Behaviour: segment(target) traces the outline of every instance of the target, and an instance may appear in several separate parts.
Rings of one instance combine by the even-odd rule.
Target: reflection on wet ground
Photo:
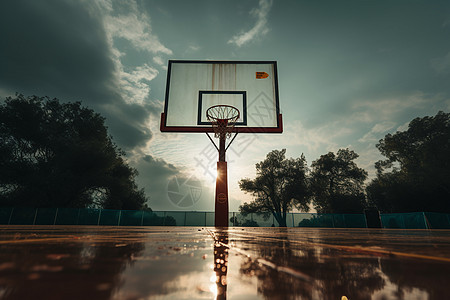
[[[184,227],[116,227],[38,226],[1,226],[0,231],[0,299],[342,299],[343,295],[350,299],[444,299],[450,297],[450,231],[347,229],[279,228],[231,228],[227,229]]]

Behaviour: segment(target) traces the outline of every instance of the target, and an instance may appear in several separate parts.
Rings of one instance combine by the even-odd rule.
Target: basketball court
[[[238,134],[274,134],[283,132],[282,117],[279,106],[277,65],[276,61],[169,61],[164,111],[161,115],[160,130],[167,133],[204,133],[218,151],[214,227],[165,227],[34,225],[0,225],[0,299],[18,299],[255,299],[445,299],[450,293],[450,230],[335,229],[315,228],[273,228],[229,227],[226,151]],[[145,221],[143,211],[139,222]],[[33,210],[35,223],[38,212]],[[96,224],[101,224],[99,212]],[[53,220],[55,225],[58,209]],[[11,209],[8,224],[13,214]]]
[[[227,229],[192,227],[113,227],[91,226],[2,226],[0,232],[0,299],[342,299],[343,295],[350,299],[444,299],[450,292],[450,230],[327,229],[309,228],[247,228],[231,227]]]

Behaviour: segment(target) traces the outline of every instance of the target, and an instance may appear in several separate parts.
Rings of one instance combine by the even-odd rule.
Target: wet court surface
[[[124,227],[46,226],[1,226],[0,231],[0,299],[334,299],[341,300],[343,295],[350,299],[450,299],[450,230],[384,230],[360,229],[268,228],[230,228],[226,230],[196,227]]]

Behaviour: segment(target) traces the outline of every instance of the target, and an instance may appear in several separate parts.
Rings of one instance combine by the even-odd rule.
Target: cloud
[[[395,119],[401,114],[410,111],[418,111],[426,109],[432,109],[435,105],[440,107],[443,100],[443,95],[429,95],[419,91],[418,91],[405,94],[375,99],[360,99],[352,104],[350,109],[354,111],[350,119],[354,120],[358,120],[366,123],[370,123]]]
[[[119,89],[120,87],[121,94],[125,101],[129,103],[136,103],[143,104],[149,95],[150,93],[150,87],[148,83],[152,80],[158,75],[158,71],[154,68],[151,67],[146,64],[139,66],[135,68],[131,71],[127,72],[123,70],[123,66],[120,64],[118,67],[120,68],[119,82],[120,82]]]
[[[83,105],[92,108],[106,117],[106,123],[114,139],[120,147],[128,151],[136,147],[143,147],[154,136],[148,126],[150,119],[159,119],[159,113],[162,109],[161,102],[150,98],[150,83],[158,76],[159,72],[150,61],[141,60],[132,65],[122,63],[130,51],[143,52],[162,60],[162,56],[173,52],[163,45],[152,31],[150,17],[141,12],[136,1],[123,2],[112,0],[82,1],[78,2],[63,0],[57,2],[47,0],[35,1],[0,1],[0,12],[7,12],[0,19],[0,35],[2,39],[0,50],[0,92],[12,95],[16,92],[56,97],[64,101],[82,101]],[[122,50],[123,41],[129,44]]]
[[[450,71],[450,51],[448,54],[443,57],[435,58],[431,60],[431,65],[435,71],[439,74],[441,74],[446,73]]]
[[[159,56],[155,56],[154,58],[153,56],[153,62],[154,62],[159,65],[164,65],[165,63],[163,59]]]
[[[110,49],[101,22],[97,19],[92,17],[86,9],[75,2],[63,1],[45,1],[35,2],[19,1],[1,1],[0,6],[0,11],[5,12],[0,19],[0,35],[2,39],[2,47],[0,47],[0,88],[20,93],[65,97],[75,100],[93,99],[89,102],[101,102],[110,95],[109,87],[113,78],[114,64],[109,57]]]
[[[396,122],[386,121],[385,122],[379,123],[374,125],[371,130],[358,140],[361,143],[371,143],[376,142],[388,131],[396,126]]]
[[[267,18],[271,8],[273,1],[271,0],[259,0],[259,7],[255,8],[250,11],[250,15],[257,18],[255,25],[248,31],[239,33],[231,38],[228,42],[230,44],[235,44],[239,47],[253,40],[258,37],[266,34],[270,30],[267,26],[267,22],[268,22]]]
[[[152,33],[149,16],[139,10],[138,5],[136,1],[127,1],[125,12],[117,15],[113,14],[112,5],[104,5],[107,9],[108,14],[105,14],[104,18],[104,22],[106,30],[110,39],[121,38],[125,39],[132,43],[133,46],[139,50],[156,54],[161,53],[171,55],[172,51],[166,47],[160,42],[158,37]],[[112,2],[117,5],[126,5],[122,3]]]
[[[139,175],[137,179],[138,185],[144,188],[149,198],[148,204],[154,210],[183,210],[212,210],[213,201],[210,200],[214,198],[212,188],[214,186],[204,182],[197,178],[194,173],[187,172],[183,169],[169,163],[162,159],[158,159],[151,155],[143,154],[144,155],[134,157],[130,162],[133,166],[137,168]],[[179,203],[178,199],[172,196],[177,192],[187,201]],[[180,189],[174,188],[174,183],[178,184]],[[188,201],[193,199],[193,203]],[[192,198],[188,199],[190,195]]]

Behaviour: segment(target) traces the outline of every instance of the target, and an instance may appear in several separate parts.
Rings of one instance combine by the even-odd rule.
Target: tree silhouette
[[[301,210],[305,211],[309,211],[308,202],[309,204],[306,175],[307,169],[306,160],[303,155],[299,158],[295,159],[285,159],[286,148],[282,150],[274,150],[267,154],[266,159],[256,164],[257,175],[254,180],[246,178],[239,181],[240,190],[251,193],[255,198],[253,202],[242,204],[239,209],[242,214],[257,212],[267,213],[267,217],[271,212],[280,226],[286,227],[286,215],[294,206]]]
[[[124,154],[113,142],[104,123],[105,119],[93,110],[81,106],[81,102],[69,103],[60,103],[58,99],[34,96],[28,97],[19,94],[14,98],[8,97],[0,107],[0,206],[62,207],[72,207],[81,208],[94,206],[103,208],[126,209],[140,209],[146,200],[143,191],[138,189],[134,180],[138,172],[127,165],[123,158]]]
[[[365,206],[364,181],[367,177],[367,172],[357,166],[354,160],[359,156],[354,151],[347,149],[339,149],[337,155],[332,152],[327,153],[312,163],[311,182],[311,190],[314,206],[319,213],[361,213]]]
[[[450,113],[439,112],[436,116],[431,117],[417,118],[410,122],[407,130],[393,134],[388,134],[376,146],[387,159],[376,162],[377,176],[370,184],[367,189],[370,202],[384,212],[432,211],[437,212],[450,212],[450,162]]]

